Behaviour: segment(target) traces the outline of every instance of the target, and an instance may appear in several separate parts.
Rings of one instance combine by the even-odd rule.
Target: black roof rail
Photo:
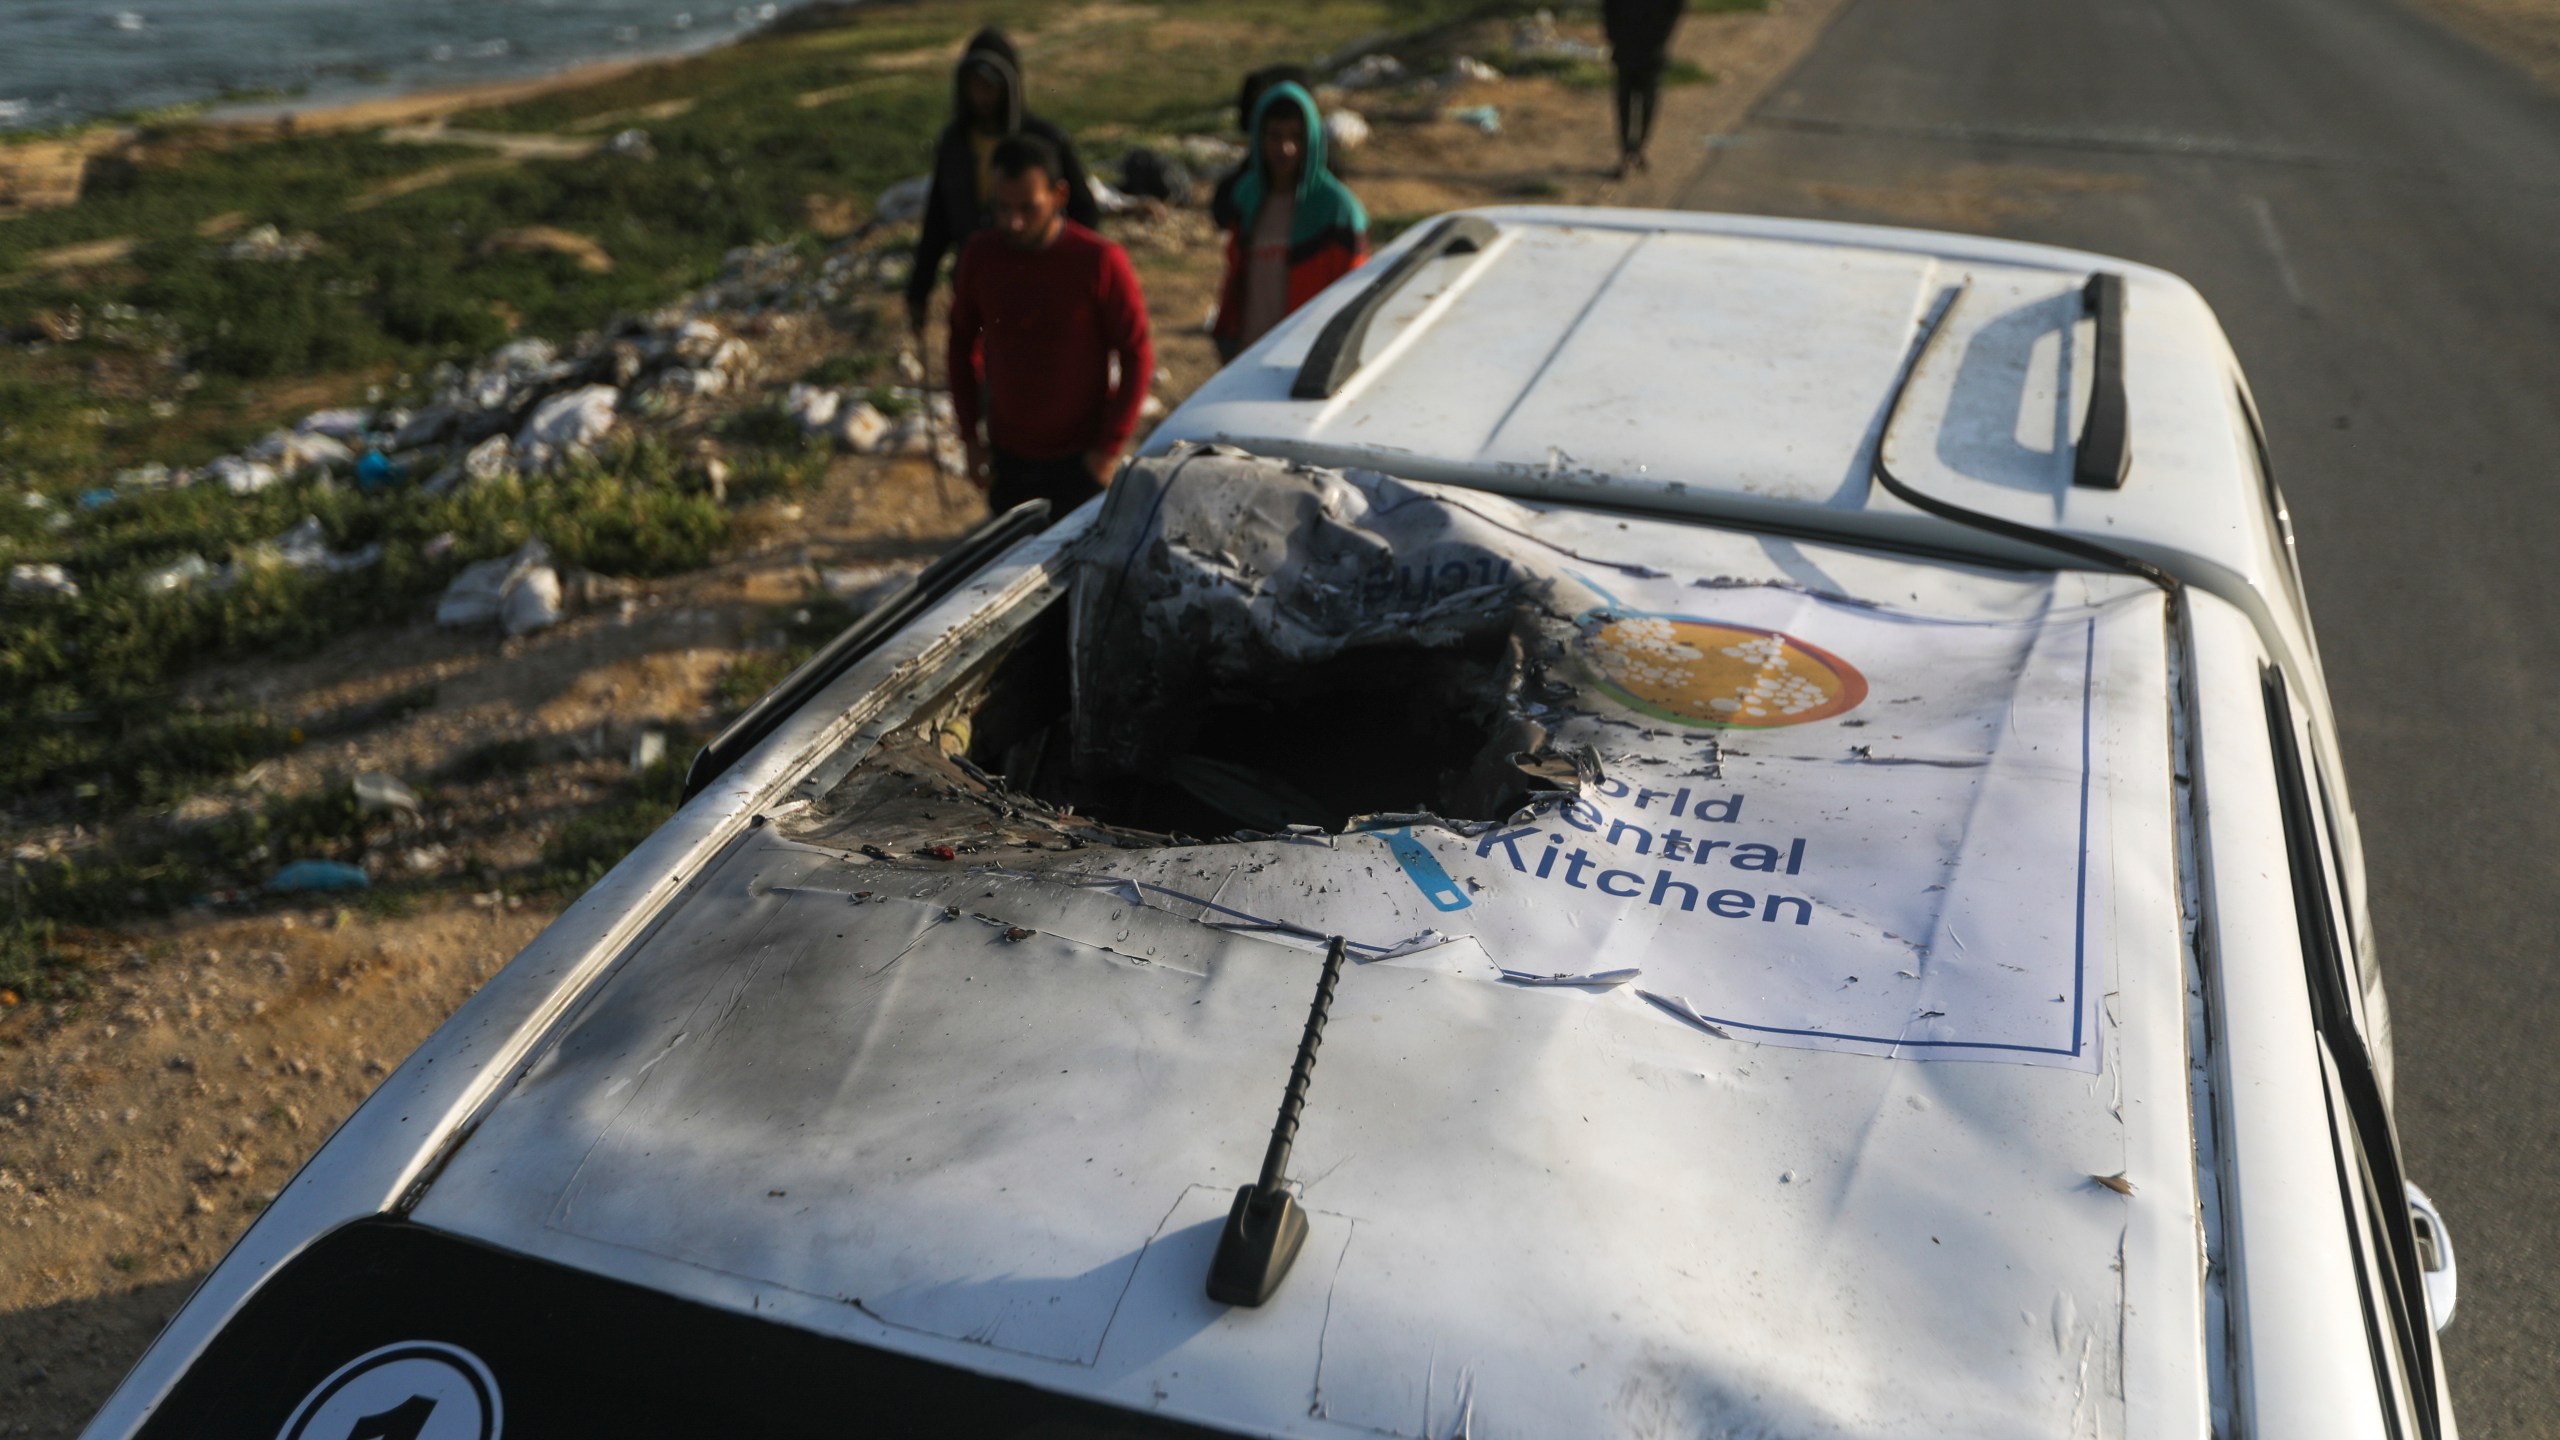
[[[1889,394],[1870,460],[1870,480],[1903,502],[1926,513],[2008,539],[2025,542],[2147,580],[2174,597],[2181,595],[2184,582],[2165,568],[2125,552],[2080,537],[2045,530],[1974,511],[1920,491],[1893,474],[1884,454],[1909,386],[1971,285],[1969,277],[1947,288],[1934,308],[1922,317],[1920,331],[1909,351]]]
[[[1446,255],[1473,253],[1484,249],[1501,232],[1493,222],[1475,214],[1442,218],[1424,238],[1396,258],[1358,297],[1333,314],[1313,343],[1291,386],[1293,399],[1326,399],[1334,395],[1358,368],[1370,324],[1385,303],[1428,264]]]
[[[2108,489],[2121,488],[2127,478],[2131,459],[2123,365],[2125,277],[2112,271],[2093,273],[2083,289],[2084,310],[2094,318],[2095,337],[2092,360],[2093,382],[2090,402],[2075,450],[2073,484]]]
[[[687,802],[777,729],[793,712],[924,611],[956,589],[1000,553],[1047,526],[1052,506],[1046,499],[1024,502],[978,527],[897,591],[862,615],[727,726],[697,753],[684,782],[683,797]]]

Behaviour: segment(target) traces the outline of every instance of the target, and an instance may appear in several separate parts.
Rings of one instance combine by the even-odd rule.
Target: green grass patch
[[[599,808],[562,825],[545,844],[533,884],[537,890],[583,889],[596,881],[670,818],[679,806],[690,754],[671,744],[669,757],[626,780],[616,797]]]
[[[184,670],[209,658],[296,655],[358,627],[419,620],[431,599],[468,561],[506,553],[538,535],[562,564],[617,576],[651,577],[700,568],[728,541],[730,517],[672,448],[645,440],[618,445],[546,476],[508,479],[433,498],[409,489],[372,497],[324,480],[305,480],[244,498],[210,486],[138,495],[80,517],[48,552],[80,579],[81,597],[0,597],[0,804],[67,789],[81,814],[161,801],[302,742],[290,726],[264,715],[186,709],[171,689]],[[336,550],[379,544],[382,558],[370,567],[334,574],[259,562],[260,545],[306,516],[317,516]],[[143,577],[186,553],[235,566],[233,584],[156,594]],[[770,490],[804,483],[817,465],[796,454],[742,463],[741,472]],[[430,560],[429,541],[450,534],[450,550]]]

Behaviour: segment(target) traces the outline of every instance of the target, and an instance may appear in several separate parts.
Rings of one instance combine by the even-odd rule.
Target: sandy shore
[[[698,49],[626,59],[594,62],[533,76],[411,91],[309,106],[281,103],[218,107],[200,117],[205,124],[256,131],[306,133],[340,132],[419,123],[470,110],[498,106],[605,83],[653,65],[672,63],[702,52]]]

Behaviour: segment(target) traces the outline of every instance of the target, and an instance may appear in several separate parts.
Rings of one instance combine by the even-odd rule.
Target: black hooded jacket
[[[1669,44],[1684,7],[1684,0],[1602,0],[1603,28],[1611,48],[1613,64],[1622,71],[1645,73],[1660,72],[1665,66]]]
[[[972,127],[964,88],[968,71],[982,65],[999,77],[1005,87],[1005,132],[1028,134],[1045,140],[1058,152],[1068,188],[1067,217],[1089,228],[1098,227],[1099,212],[1082,162],[1064,131],[1027,111],[1018,56],[1010,40],[998,29],[989,25],[972,38],[954,75],[954,117],[939,136],[908,292],[911,303],[921,304],[931,296],[945,258],[986,224],[986,198],[977,194],[977,159],[971,143]]]

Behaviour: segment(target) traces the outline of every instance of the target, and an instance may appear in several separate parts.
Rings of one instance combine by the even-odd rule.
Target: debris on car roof
[[[1475,965],[1482,979],[1597,995],[1763,1044],[2097,1069],[2094,923],[2125,885],[2099,841],[2110,765],[2159,768],[2161,756],[2111,753],[2161,695],[2159,600],[2147,585],[2089,574],[1952,569],[1666,522],[1543,509],[1473,492],[1196,446],[1131,467],[1076,550],[1070,598],[891,734],[791,824],[802,841],[879,856],[957,855],[996,872],[1113,890],[1214,926],[1299,938],[1347,934],[1354,959]]]

